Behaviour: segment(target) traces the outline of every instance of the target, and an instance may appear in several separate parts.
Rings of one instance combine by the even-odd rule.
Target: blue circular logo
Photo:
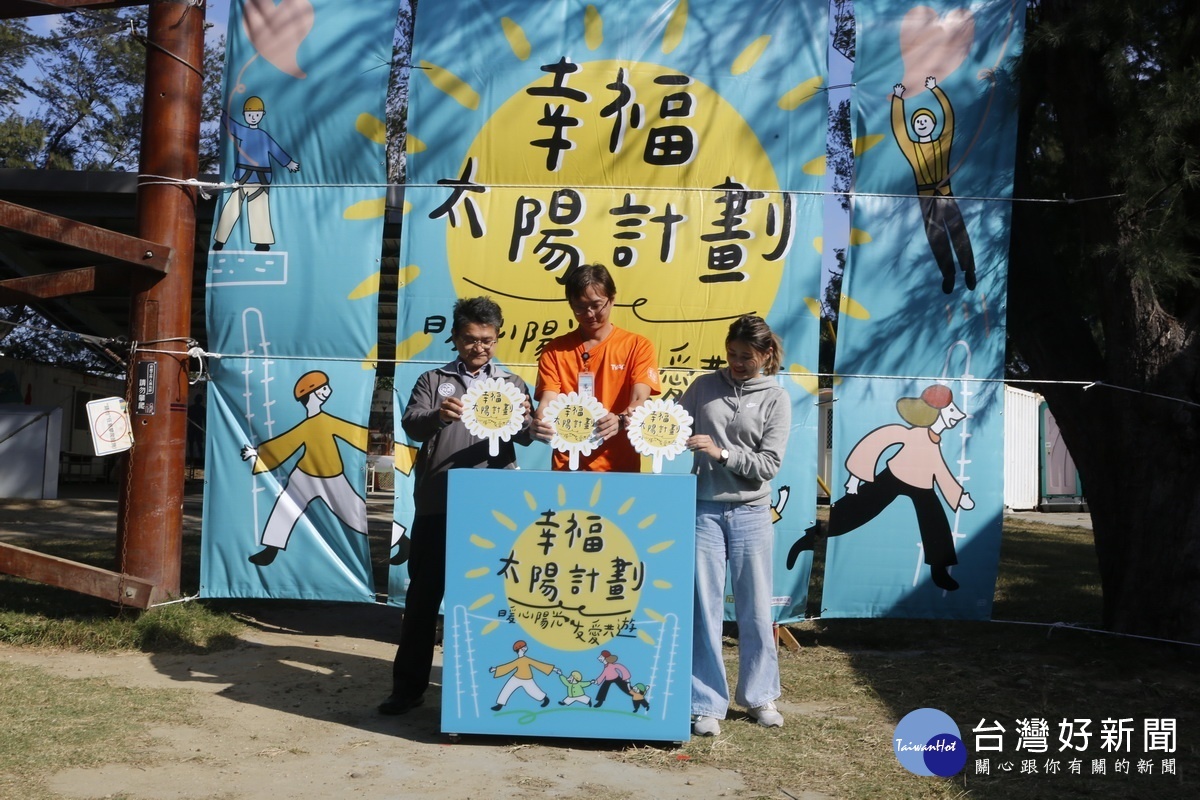
[[[952,777],[962,771],[966,763],[967,753],[958,727],[951,717],[939,710],[928,708],[921,708],[908,713],[897,725],[893,738],[893,747],[897,760],[905,769],[914,774],[924,776]]]

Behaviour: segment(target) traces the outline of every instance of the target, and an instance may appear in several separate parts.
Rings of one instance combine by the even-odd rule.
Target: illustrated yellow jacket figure
[[[260,445],[257,450],[258,455],[252,473],[257,474],[277,468],[302,447],[305,451],[295,467],[311,476],[321,478],[331,478],[344,473],[344,466],[338,448],[337,439],[342,439],[355,448],[365,452],[368,442],[368,432],[366,428],[338,418],[321,411],[303,421],[288,431]]]
[[[904,117],[904,104],[902,98],[893,94],[891,101],[891,120],[894,137],[900,149],[912,168],[917,185],[917,192],[921,195],[950,195],[949,177],[950,171],[949,165],[950,151],[954,129],[954,112],[948,99],[941,87],[933,86],[930,90],[938,101],[942,111],[943,121],[942,130],[939,136],[928,141],[914,140],[910,138]],[[933,116],[928,109],[920,108],[911,115],[913,120],[922,115]]]
[[[320,371],[312,371],[300,376],[294,388],[294,398],[305,407],[306,418],[289,430],[255,447],[245,446],[240,453],[244,461],[253,461],[252,474],[259,475],[277,468],[303,448],[303,453],[275,502],[261,537],[262,550],[250,556],[248,560],[260,567],[271,565],[279,551],[286,548],[294,527],[313,501],[320,497],[341,521],[358,533],[367,534],[366,503],[347,479],[338,444],[338,438],[365,453],[368,442],[368,432],[366,428],[327,414],[321,409],[333,393],[327,374]]]
[[[516,654],[516,658],[504,664],[489,668],[489,672],[496,678],[510,675],[499,694],[496,704],[491,707],[493,711],[500,711],[517,689],[524,689],[527,694],[544,708],[549,702],[549,697],[536,683],[533,677],[534,670],[547,675],[554,671],[555,666],[527,657],[527,646],[525,640],[518,640],[513,645],[513,650]]]

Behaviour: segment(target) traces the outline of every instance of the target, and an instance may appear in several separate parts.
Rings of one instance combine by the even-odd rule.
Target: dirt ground
[[[198,800],[202,798],[265,800],[339,797],[343,796],[469,798],[528,797],[557,798],[677,798],[746,796],[744,784],[738,773],[681,762],[675,769],[637,764],[638,752],[625,743],[584,740],[521,740],[467,735],[456,741],[440,733],[439,692],[431,691],[426,705],[400,717],[379,717],[374,707],[388,693],[393,646],[387,639],[398,611],[321,604],[305,609],[288,603],[278,611],[264,613],[236,649],[203,656],[128,654],[108,655],[0,648],[0,660],[41,668],[64,678],[101,677],[117,685],[192,692],[200,696],[195,717],[153,731],[138,764],[67,770],[51,777],[47,788],[65,798],[122,797],[131,800]],[[440,650],[434,680],[440,680]]]
[[[402,798],[424,796],[442,798],[652,798],[743,797],[751,795],[739,774],[678,760],[668,744],[649,766],[643,750],[630,748],[630,743],[589,740],[527,740],[467,735],[455,741],[440,732],[439,689],[432,686],[425,705],[401,717],[381,717],[375,707],[390,691],[390,670],[402,612],[382,605],[322,603],[262,602],[250,605],[250,626],[237,648],[208,655],[95,654],[0,647],[0,661],[37,667],[64,678],[104,678],[116,685],[191,692],[198,696],[195,716],[152,731],[135,763],[66,770],[49,778],[48,788],[64,798],[121,798],[131,800],[298,800],[352,796]],[[36,549],[38,537],[115,534],[115,497],[69,497],[56,501],[0,501],[0,540]],[[198,526],[199,498],[189,494],[185,503],[185,526]],[[440,684],[440,647],[432,680]]]

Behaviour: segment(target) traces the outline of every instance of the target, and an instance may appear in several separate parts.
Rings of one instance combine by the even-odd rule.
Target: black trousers
[[[964,273],[975,271],[975,264],[972,247],[964,221],[956,201],[952,195],[921,195],[919,199],[926,235],[942,276],[953,278],[955,271],[954,255],[957,255],[959,266]]]
[[[415,517],[410,535],[411,547],[408,563],[410,583],[406,593],[404,614],[399,644],[393,666],[393,697],[411,699],[421,696],[428,688],[436,639],[437,620],[444,593],[447,519],[445,515]]]
[[[855,530],[873,519],[900,496],[908,497],[914,506],[924,551],[924,562],[931,566],[951,566],[958,563],[954,547],[953,536],[942,502],[934,489],[919,489],[900,481],[886,467],[870,482],[862,482],[857,493],[844,495],[830,510],[827,536],[838,536]]]

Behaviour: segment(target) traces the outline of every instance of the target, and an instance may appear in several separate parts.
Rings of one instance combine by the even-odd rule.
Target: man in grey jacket
[[[514,469],[517,463],[513,441],[527,446],[531,440],[529,390],[524,381],[490,360],[503,324],[501,308],[487,296],[459,300],[453,308],[452,339],[459,357],[445,366],[423,373],[417,380],[400,422],[410,439],[422,443],[416,462],[414,491],[415,513],[411,533],[411,551],[408,563],[410,577],[399,645],[393,667],[392,695],[379,706],[379,712],[386,715],[402,714],[423,703],[432,665],[438,612],[443,598],[446,548],[448,470],[458,468]],[[494,377],[502,378],[525,394],[525,423],[512,441],[500,441],[498,456],[489,456],[489,442],[472,435],[462,421],[462,397],[475,381]]]

